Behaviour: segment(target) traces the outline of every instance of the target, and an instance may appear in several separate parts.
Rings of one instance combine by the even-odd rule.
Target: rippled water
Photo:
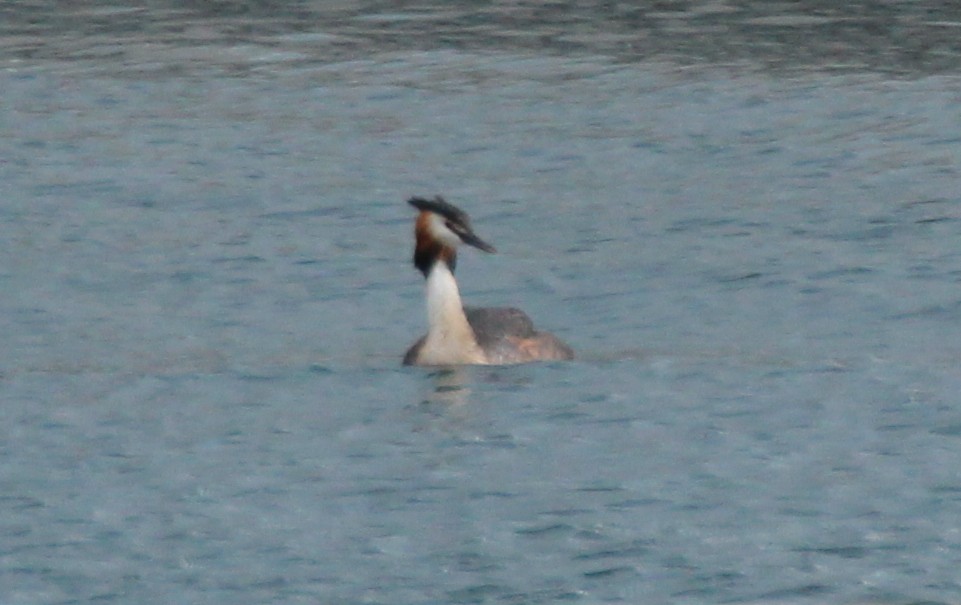
[[[289,603],[956,603],[961,601],[961,267],[959,10],[939,3],[835,3],[661,2],[656,8],[593,4],[224,4],[156,3],[150,8],[12,2],[0,9],[0,473],[0,603]],[[464,296],[473,304],[517,304],[578,349],[577,362],[436,372],[399,367],[400,354],[424,331],[421,277],[410,265],[411,195],[438,193],[465,208],[497,256],[464,251],[458,266]]]

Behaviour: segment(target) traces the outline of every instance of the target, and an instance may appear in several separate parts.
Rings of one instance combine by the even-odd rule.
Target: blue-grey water
[[[555,603],[940,603],[961,603],[961,10],[940,2],[783,3],[724,0],[650,3],[146,3],[48,3],[7,1],[0,16],[0,604],[107,603],[317,603],[328,604]],[[495,256],[464,250],[457,269],[469,304],[520,306],[578,350],[576,362],[438,372],[399,366],[400,355],[425,329],[421,276],[410,266],[412,211],[405,198],[439,193],[470,212],[478,234],[499,248]]]

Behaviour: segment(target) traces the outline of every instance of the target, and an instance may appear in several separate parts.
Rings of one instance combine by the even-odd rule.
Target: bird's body
[[[408,202],[421,211],[415,226],[416,243],[413,263],[425,276],[429,332],[407,351],[403,361],[404,365],[445,365],[486,364],[499,365],[548,360],[570,360],[575,355],[569,347],[552,334],[536,331],[530,318],[521,310],[509,307],[483,308],[464,307],[454,275],[457,245],[466,243],[487,252],[494,252],[494,248],[473,234],[467,214],[438,197],[433,200],[413,198]]]

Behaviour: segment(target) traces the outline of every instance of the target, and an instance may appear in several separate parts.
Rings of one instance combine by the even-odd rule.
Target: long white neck
[[[426,293],[429,328],[421,355],[423,362],[440,365],[458,363],[485,363],[486,358],[477,343],[474,333],[467,320],[457,284],[453,274],[445,262],[437,261],[432,266],[426,280]]]

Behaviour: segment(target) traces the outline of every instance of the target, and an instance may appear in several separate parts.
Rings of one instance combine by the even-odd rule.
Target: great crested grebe
[[[410,347],[403,359],[404,365],[514,364],[544,360],[571,360],[574,356],[572,349],[550,333],[536,331],[530,318],[521,310],[514,308],[464,308],[454,275],[457,248],[462,242],[492,254],[496,250],[473,233],[466,213],[438,196],[431,200],[416,197],[407,201],[420,211],[415,226],[416,241],[413,262],[426,278],[426,293],[429,328],[427,334]]]

